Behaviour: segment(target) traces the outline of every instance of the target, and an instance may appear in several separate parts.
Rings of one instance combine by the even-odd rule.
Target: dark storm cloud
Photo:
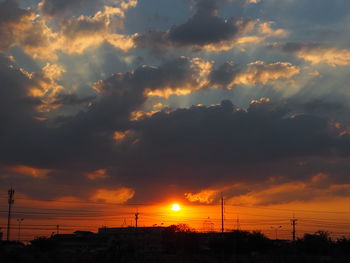
[[[323,169],[329,169],[338,162],[326,165],[317,163],[303,167],[297,163],[311,159],[347,156],[350,145],[347,136],[339,136],[331,132],[328,119],[310,114],[302,114],[294,115],[293,105],[286,103],[273,103],[263,100],[252,103],[246,111],[234,107],[229,101],[225,101],[220,105],[208,107],[202,106],[194,106],[188,109],[179,109],[169,113],[164,112],[158,113],[149,118],[134,123],[131,127],[130,137],[125,140],[125,145],[132,144],[130,151],[125,152],[122,163],[118,168],[118,172],[128,175],[125,183],[132,181],[140,187],[144,185],[144,177],[161,185],[176,185],[185,182],[187,187],[198,190],[207,188],[213,185],[228,185],[240,182],[263,182],[274,176],[283,176],[284,180],[290,181],[306,179]],[[337,178],[339,171],[333,172]]]
[[[181,25],[171,28],[169,33],[170,41],[182,46],[193,45],[197,45],[202,46],[207,44],[214,43],[234,38],[237,33],[245,27],[248,22],[248,20],[244,22],[239,26],[236,24],[237,20],[233,18],[225,19],[218,17],[218,1],[206,0],[198,0],[194,2],[196,13],[187,22]]]
[[[184,57],[169,61],[158,67],[142,66],[131,72],[117,74],[103,81],[98,82],[95,86],[99,93],[98,99],[87,109],[72,117],[59,117],[55,122],[61,126],[54,128],[48,127],[46,122],[40,122],[36,118],[41,116],[34,108],[41,104],[41,100],[28,96],[29,90],[34,87],[39,87],[41,82],[46,80],[40,79],[40,74],[36,74],[37,77],[33,78],[13,66],[6,58],[2,57],[1,72],[1,120],[3,124],[2,134],[3,144],[1,151],[2,160],[20,164],[39,167],[52,167],[56,169],[64,167],[81,167],[86,160],[91,159],[90,165],[94,168],[109,162],[114,158],[111,154],[114,148],[113,135],[116,130],[126,130],[129,126],[130,113],[136,110],[147,100],[146,90],[162,89],[163,87],[174,88],[190,83],[195,85],[198,72],[189,59]],[[54,100],[53,104],[61,104],[66,105],[87,102],[93,98],[80,98],[73,95],[59,94]],[[103,152],[107,155],[94,156],[96,152]],[[31,132],[25,136],[21,136],[24,131]],[[62,155],[67,157],[67,159],[58,158]]]
[[[94,101],[96,98],[96,96],[91,96],[81,97],[76,94],[71,94],[61,93],[56,96],[54,101],[53,104],[64,105],[75,105],[88,103]]]
[[[210,81],[212,85],[218,85],[221,87],[226,87],[230,84],[237,74],[238,74],[242,71],[240,67],[236,64],[232,62],[227,62],[223,64],[217,69],[213,70],[210,77]]]
[[[8,52],[10,48],[16,46],[20,48],[28,55],[34,58],[52,58],[55,56],[52,52],[52,42],[54,38],[51,31],[35,12],[35,10],[31,8],[25,9],[20,8],[19,2],[15,0],[7,0],[0,3],[0,52]]]
[[[350,117],[344,113],[350,111],[346,98],[334,96],[334,94],[328,94],[322,98],[314,99],[307,98],[305,102],[305,96],[302,92],[302,94],[297,94],[288,100],[291,105],[293,105],[293,109],[297,112],[302,113],[306,112],[306,113],[317,116],[323,116],[331,120],[335,121],[339,121],[345,124],[350,124]]]
[[[280,44],[276,44],[269,46],[272,48],[279,48],[283,51],[289,53],[294,53],[305,49],[309,50],[316,49],[322,46],[321,44],[317,43],[304,43],[292,42],[288,42],[290,43]]]
[[[280,43],[270,45],[271,48],[276,48],[281,50],[284,52],[293,54],[299,58],[311,63],[312,65],[323,63],[327,64],[333,67],[340,66],[350,66],[350,49],[346,48],[339,48],[335,46],[325,44],[317,43],[297,43],[293,42],[295,43],[291,43],[279,44]]]
[[[43,126],[36,118],[43,116],[34,109],[42,103],[39,99],[27,96],[30,89],[39,85],[37,81],[31,79],[22,71],[14,67],[9,60],[0,55],[0,121],[1,125],[0,134],[0,142],[2,146],[0,150],[0,155],[1,163],[14,164],[20,162],[26,162],[32,159],[40,158],[40,154],[35,153],[36,145],[40,143],[40,139],[43,134]]]
[[[127,121],[131,112],[136,110],[146,101],[147,97],[145,93],[146,91],[161,90],[165,88],[175,89],[188,84],[196,85],[197,79],[199,73],[197,68],[194,67],[190,59],[185,57],[181,57],[179,58],[167,61],[159,67],[141,66],[131,72],[121,73],[116,74],[106,80],[97,82],[95,88],[101,93],[101,99],[97,104],[93,106],[91,110],[87,116],[91,117],[92,115],[95,120],[100,121],[99,116],[109,115],[110,116]],[[99,124],[104,126],[108,124],[109,120],[104,120],[105,123]]]
[[[29,13],[25,10],[19,8],[18,5],[18,1],[14,0],[6,0],[0,3],[0,23],[17,23],[20,19],[22,17],[28,14]]]
[[[40,5],[42,12],[46,15],[52,16],[57,15],[59,15],[67,13],[74,13],[74,11],[80,10],[86,8],[91,8],[97,6],[100,1],[92,0],[43,0]]]
[[[105,168],[109,177],[95,183],[96,187],[109,187],[113,185],[122,185],[135,189],[136,197],[144,200],[155,198],[154,184],[165,190],[160,194],[168,195],[170,186],[182,185],[186,182],[180,191],[189,191],[201,189],[216,184],[227,184],[237,181],[261,182],[273,176],[282,174],[290,180],[303,178],[321,167],[309,167],[306,171],[296,165],[296,159],[349,157],[350,140],[347,134],[340,135],[329,130],[330,120],[322,114],[309,114],[306,106],[303,114],[294,110],[294,105],[290,103],[272,103],[267,100],[253,101],[247,110],[237,108],[229,101],[224,101],[219,105],[207,107],[198,105],[187,109],[167,110],[136,121],[130,121],[130,114],[144,104],[147,98],[146,91],[166,88],[177,88],[189,83],[196,84],[199,73],[191,60],[183,57],[165,62],[158,67],[142,66],[131,72],[119,73],[103,81],[98,82],[95,87],[100,93],[92,106],[76,115],[68,118],[61,118],[60,125],[52,126],[36,119],[37,113],[35,107],[39,102],[27,96],[29,88],[38,84],[21,71],[12,67],[7,59],[2,59],[0,71],[1,88],[0,105],[1,109],[0,119],[2,124],[0,157],[2,164],[9,166],[24,165],[41,169],[49,169],[47,184],[57,180],[73,188],[77,185],[84,185],[92,191],[92,183],[83,174]],[[227,78],[224,73],[231,75],[236,73],[232,64],[227,64],[222,67],[223,75],[213,73],[215,81],[225,84]],[[23,190],[27,195],[34,196],[58,195],[47,191],[32,193],[39,189],[30,187]],[[35,184],[36,179],[26,180],[26,185]],[[68,189],[66,194],[72,195],[72,191]],[[9,183],[5,179],[1,179],[4,184]],[[115,136],[118,131],[121,135]]]
[[[30,15],[29,11],[19,8],[18,2],[15,0],[7,0],[3,2],[0,2],[0,50],[5,50],[12,45],[16,38],[16,31],[15,26],[20,23],[21,19],[22,19]]]
[[[230,2],[227,1],[197,0],[199,1],[193,1],[195,10],[195,14],[187,21],[184,24],[176,25],[164,32],[162,31],[150,30],[144,34],[140,34],[134,39],[137,45],[141,47],[151,48],[155,51],[175,47],[187,47],[200,48],[210,44],[218,44],[224,41],[233,41],[237,38],[242,35],[245,30],[251,25],[252,21],[248,19],[242,19],[232,18],[224,19],[218,16],[218,7],[219,3]]]
[[[317,154],[322,155],[329,153],[330,147],[337,141],[328,132],[328,123],[326,119],[310,115],[291,116],[291,112],[286,105],[278,105],[268,102],[253,102],[246,111],[235,109],[229,101],[223,101],[222,105],[208,107],[200,106],[195,106],[189,109],[180,109],[170,113],[159,113],[150,118],[135,124],[135,129],[142,134],[140,138],[142,147],[144,142],[149,148],[152,144],[153,151],[161,150],[158,157],[164,156],[167,151],[170,156],[180,152],[184,155],[178,157],[183,161],[188,159],[190,155],[201,160],[211,160],[215,163],[225,162],[229,163],[242,162],[259,161]]]
[[[27,95],[30,88],[38,84],[31,80],[22,72],[20,70],[13,67],[11,62],[5,57],[0,54],[0,81],[1,85],[0,108],[0,118],[2,123],[5,124],[8,122],[13,122],[18,123],[25,122],[30,123],[30,120],[34,118],[37,114],[35,112],[34,106],[40,104],[40,100],[33,98],[28,97]],[[7,125],[4,125],[5,130]]]

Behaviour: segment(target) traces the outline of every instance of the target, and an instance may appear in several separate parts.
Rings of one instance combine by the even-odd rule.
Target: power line
[[[295,209],[291,209],[275,208],[259,206],[253,206],[235,205],[231,205],[234,206],[239,207],[256,209],[269,210],[283,211],[290,212],[298,212],[315,213],[321,213],[338,214],[350,214],[350,212],[342,211],[333,211],[317,210],[313,210]]]

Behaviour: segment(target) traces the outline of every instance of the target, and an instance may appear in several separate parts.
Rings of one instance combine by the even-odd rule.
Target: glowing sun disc
[[[171,208],[172,211],[180,211],[181,209],[180,205],[178,204],[173,204]]]

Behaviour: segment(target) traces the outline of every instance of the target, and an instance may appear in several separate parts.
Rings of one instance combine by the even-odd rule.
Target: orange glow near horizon
[[[221,225],[221,209],[220,204],[202,205],[186,203],[185,207],[181,202],[170,202],[137,206],[93,201],[85,201],[75,198],[64,198],[43,201],[33,200],[17,193],[14,207],[12,239],[17,236],[17,227],[15,218],[25,218],[22,224],[21,239],[27,241],[39,236],[49,236],[56,231],[56,225],[60,226],[59,233],[71,233],[78,230],[85,230],[95,232],[102,226],[111,227],[135,227],[135,211],[139,211],[139,227],[160,226],[166,227],[175,224],[186,224],[192,229],[199,232],[220,231]],[[230,231],[238,229],[247,231],[260,230],[269,237],[274,238],[275,234],[273,227],[282,226],[278,231],[278,236],[283,239],[291,239],[290,219],[294,216],[298,219],[297,232],[297,237],[302,237],[304,233],[313,233],[319,230],[324,230],[332,232],[332,237],[350,236],[349,228],[350,212],[348,208],[350,197],[332,200],[315,200],[308,202],[295,202],[287,204],[264,206],[239,206],[231,205],[228,201],[225,205],[225,231]],[[1,199],[3,213],[0,214],[0,226],[6,226],[6,196]]]

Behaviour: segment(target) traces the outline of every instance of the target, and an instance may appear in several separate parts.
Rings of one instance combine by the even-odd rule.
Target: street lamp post
[[[18,242],[20,242],[21,227],[21,223],[22,223],[24,219],[22,218],[18,219],[17,218],[18,226]]]

